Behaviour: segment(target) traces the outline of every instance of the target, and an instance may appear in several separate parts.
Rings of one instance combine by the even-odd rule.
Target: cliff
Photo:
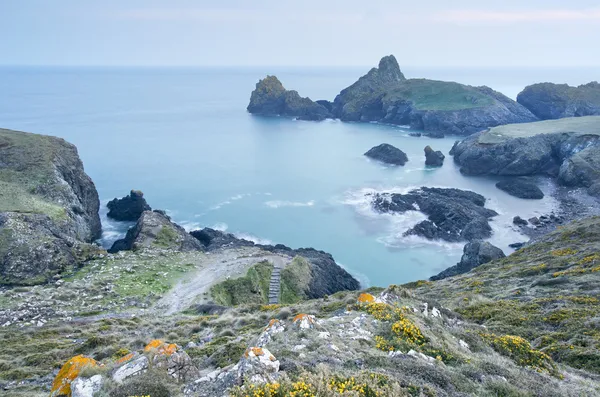
[[[100,237],[101,227],[98,214],[99,204],[98,194],[92,181],[84,172],[83,165],[74,146],[59,138],[1,129],[0,137],[0,282],[6,284],[33,284],[43,282],[64,271],[75,267],[99,249],[88,244]]]
[[[527,86],[517,97],[517,102],[521,104],[528,109],[541,120],[565,118],[566,117],[577,117],[595,115],[600,115],[600,85],[597,81],[575,87],[564,84],[542,83]]]

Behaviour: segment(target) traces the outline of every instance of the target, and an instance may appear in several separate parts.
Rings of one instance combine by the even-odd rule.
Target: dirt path
[[[229,277],[235,278],[244,275],[248,268],[261,261],[268,261],[276,267],[283,268],[290,262],[292,258],[281,255],[269,253],[255,248],[246,248],[242,249],[210,253],[207,258],[207,262],[200,267],[196,272],[188,274],[181,280],[164,296],[156,303],[154,307],[167,315],[179,312],[187,308],[199,297],[207,293],[212,285]]]

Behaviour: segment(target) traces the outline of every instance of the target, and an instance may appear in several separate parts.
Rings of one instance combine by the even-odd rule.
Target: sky
[[[600,1],[574,0],[507,0],[494,2],[463,0],[367,0],[223,0],[213,1],[191,0],[88,0],[0,0],[0,65],[219,66],[356,66],[373,65],[385,54],[395,54],[401,65],[442,67],[600,67],[598,43],[600,36]]]

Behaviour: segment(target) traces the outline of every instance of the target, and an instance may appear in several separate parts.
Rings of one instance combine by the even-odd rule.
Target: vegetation
[[[267,262],[262,262],[255,265],[248,270],[245,276],[234,279],[229,279],[221,282],[215,285],[211,288],[210,293],[216,303],[228,306],[233,306],[243,304],[255,304],[268,303],[269,282],[273,269],[273,265]]]
[[[281,275],[281,295],[280,299],[281,303],[286,304],[298,303],[298,302],[307,298],[306,293],[308,289],[308,285],[311,279],[311,274],[310,265],[303,257],[295,257],[291,263],[282,270]]]

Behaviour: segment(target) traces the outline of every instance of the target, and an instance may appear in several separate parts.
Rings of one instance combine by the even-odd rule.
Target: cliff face
[[[576,87],[565,84],[541,83],[528,86],[518,95],[517,101],[528,109],[539,118],[543,120],[594,115],[600,115],[600,84],[597,82],[590,82],[590,83]]]
[[[99,207],[98,194],[92,181],[84,172],[83,165],[74,146],[59,138],[0,129],[0,283],[29,284],[42,282],[67,269],[75,266],[98,249],[88,244],[100,237],[101,227],[98,211]]]

